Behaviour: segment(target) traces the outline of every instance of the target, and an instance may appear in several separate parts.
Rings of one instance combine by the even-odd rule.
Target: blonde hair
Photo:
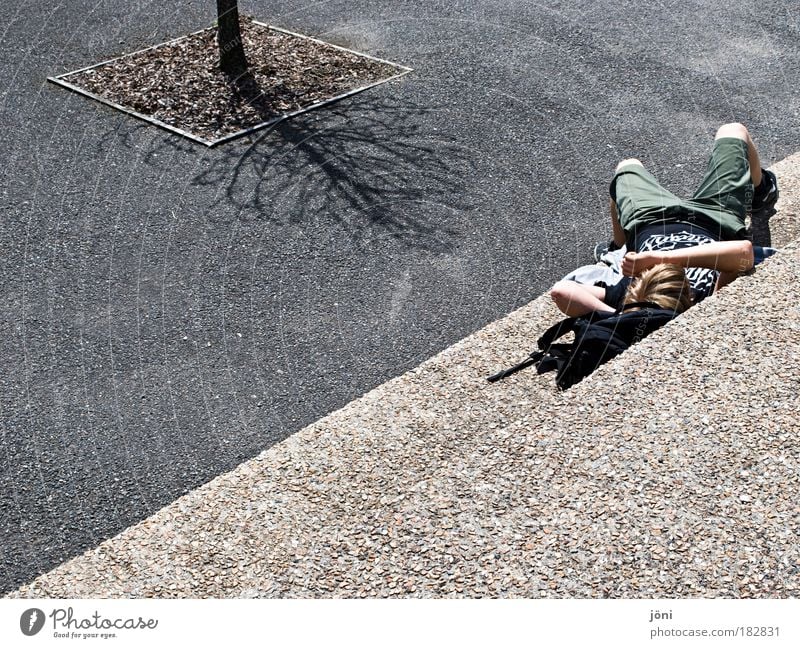
[[[683,267],[673,264],[659,264],[646,270],[640,275],[634,279],[628,288],[623,303],[625,305],[637,302],[651,302],[665,309],[680,313],[688,309],[693,304],[691,287],[687,279]]]

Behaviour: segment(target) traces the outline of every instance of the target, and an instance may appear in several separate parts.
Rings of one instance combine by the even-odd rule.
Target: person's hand
[[[629,252],[624,255],[622,266],[622,272],[624,276],[633,277],[638,275],[656,264],[656,260],[649,254],[645,252],[641,253],[633,252]]]

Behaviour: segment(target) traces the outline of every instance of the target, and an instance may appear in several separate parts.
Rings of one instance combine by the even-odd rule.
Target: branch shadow
[[[280,225],[301,224],[307,219],[327,219],[345,228],[356,239],[378,229],[412,246],[440,252],[450,250],[459,230],[439,217],[425,216],[431,203],[445,206],[448,211],[465,211],[474,207],[466,201],[466,184],[475,172],[473,156],[454,143],[432,134],[424,127],[425,113],[438,111],[433,107],[420,108],[393,96],[348,99],[346,104],[337,104],[278,122],[250,137],[247,147],[225,145],[191,181],[197,188],[214,187],[215,195],[204,216],[213,223],[262,221]],[[243,96],[258,106],[263,97],[247,78],[240,86]]]
[[[176,162],[199,157],[199,170],[185,180],[203,196],[201,218],[214,225],[239,223],[286,225],[319,224],[321,219],[344,228],[355,241],[388,235],[407,245],[439,253],[450,253],[462,235],[463,214],[478,207],[470,199],[470,184],[478,172],[475,153],[437,131],[436,124],[453,106],[420,105],[402,96],[399,86],[391,82],[274,123],[264,129],[209,149],[147,123],[125,119],[98,137],[98,152],[119,145],[138,152],[142,164],[174,172],[164,167],[165,160]],[[273,98],[262,92],[253,76],[249,74],[229,79],[234,100],[250,102],[266,119],[274,118]]]

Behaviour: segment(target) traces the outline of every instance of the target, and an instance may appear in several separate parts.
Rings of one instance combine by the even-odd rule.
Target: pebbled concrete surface
[[[763,3],[756,16],[748,3],[676,2],[644,7],[635,2],[551,3],[545,7],[519,2],[330,2],[298,7],[275,2],[248,2],[246,10],[264,20],[412,66],[414,75],[246,142],[210,152],[46,84],[44,78],[206,26],[214,9],[208,2],[82,1],[54,5],[37,0],[12,7],[0,37],[0,113],[6,126],[1,143],[2,372],[0,376],[0,590],[7,591],[145,518],[163,506],[535,297],[569,268],[585,261],[594,240],[606,233],[606,180],[616,161],[636,153],[674,190],[688,192],[701,170],[716,125],[737,118],[750,126],[768,163],[800,148],[797,114],[798,56],[796,10],[782,3]]]

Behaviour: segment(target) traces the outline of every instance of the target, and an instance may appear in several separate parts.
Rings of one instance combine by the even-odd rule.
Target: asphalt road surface
[[[538,295],[570,268],[588,261],[594,240],[607,237],[607,181],[617,160],[636,154],[675,192],[689,193],[699,178],[717,125],[741,120],[751,127],[767,164],[800,149],[800,44],[797,3],[599,1],[535,3],[524,1],[337,0],[305,4],[242,0],[242,10],[260,19],[410,66],[414,73],[264,134],[210,150],[47,83],[46,78],[208,26],[216,9],[211,1],[75,0],[58,4],[23,0],[5,9],[0,41],[2,318],[0,397],[0,591],[8,591],[137,522],[171,501]]]

